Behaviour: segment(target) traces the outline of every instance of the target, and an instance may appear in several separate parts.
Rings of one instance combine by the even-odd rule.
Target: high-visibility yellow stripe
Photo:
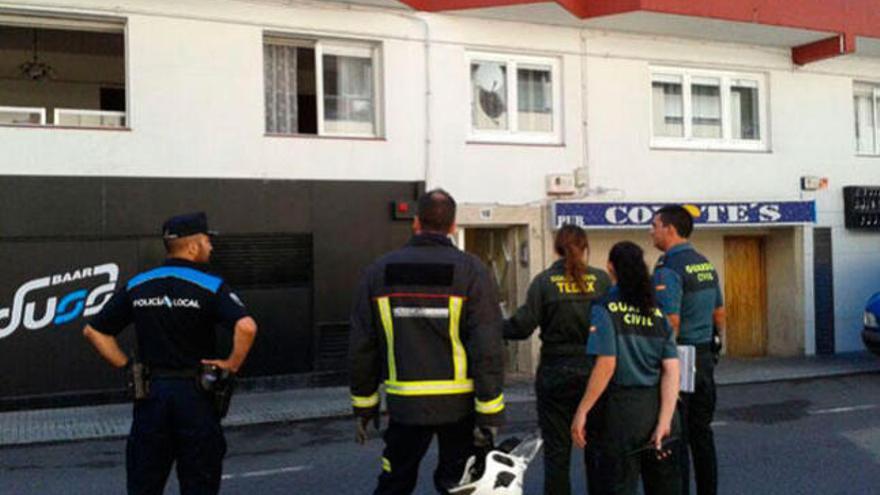
[[[474,389],[473,381],[468,379],[466,380],[448,380],[426,381],[403,381],[399,382],[389,380],[385,382],[387,394],[403,396],[419,396],[442,395],[450,395],[472,393]]]
[[[393,323],[389,299],[388,297],[379,297],[377,301],[378,306],[382,323],[386,338],[386,343],[388,367],[388,377],[389,381],[396,381],[396,366],[394,354],[394,338]]]
[[[383,471],[390,473],[391,473],[392,470],[390,461],[387,458],[383,457],[381,459],[382,463],[382,467]]]
[[[459,381],[466,380],[467,376],[467,356],[463,345],[460,338],[460,319],[463,301],[461,297],[450,297],[449,302],[449,331],[452,348],[454,372],[454,380]]]
[[[357,396],[351,395],[353,407],[363,408],[367,408],[376,406],[379,402],[379,396],[378,392],[366,397],[362,396]]]
[[[503,410],[505,406],[504,401],[504,397],[502,393],[497,397],[489,401],[485,401],[475,400],[475,408],[478,413],[485,414],[494,414],[499,412]]]

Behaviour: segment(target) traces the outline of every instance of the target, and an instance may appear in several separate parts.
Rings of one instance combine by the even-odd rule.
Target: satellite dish
[[[480,108],[490,119],[497,120],[506,110],[505,95],[503,90],[506,76],[499,63],[482,63],[478,65],[474,74],[474,80],[478,90],[478,99]]]
[[[503,85],[505,81],[505,75],[501,68],[500,64],[494,63],[481,63],[477,68],[474,79],[478,87],[483,90],[489,92],[494,92],[499,90]]]

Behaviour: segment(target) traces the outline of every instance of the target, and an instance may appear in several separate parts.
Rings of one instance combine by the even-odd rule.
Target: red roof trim
[[[855,37],[850,35],[840,35],[792,48],[792,59],[795,64],[801,65],[855,52]]]
[[[880,0],[799,0],[795,2],[788,0],[552,0],[576,16],[583,19],[641,11],[769,25],[850,35],[880,38]],[[540,0],[400,0],[414,9],[433,12],[451,10],[498,7],[549,2]]]

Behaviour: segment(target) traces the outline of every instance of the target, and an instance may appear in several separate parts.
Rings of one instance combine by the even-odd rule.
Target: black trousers
[[[126,450],[127,486],[129,495],[162,495],[172,466],[175,462],[181,495],[214,495],[219,492],[222,472],[222,461],[226,451],[226,444],[219,421],[209,397],[197,388],[193,378],[159,378],[152,381],[149,398],[135,402],[132,424]]]
[[[654,449],[644,450],[656,426],[660,403],[659,387],[632,387],[630,388],[610,388],[605,394],[605,419],[601,435],[601,467],[605,474],[607,482],[602,488],[601,493],[609,495],[637,495],[640,477],[646,495],[678,495],[681,490],[680,485],[681,479],[677,449],[673,449],[672,455],[661,460],[657,458]],[[679,432],[676,418],[673,422],[673,436]]]
[[[590,371],[587,364],[582,358],[574,359],[558,359],[550,360],[542,358],[536,377],[536,387],[538,422],[543,439],[544,477],[544,495],[570,495],[572,491],[570,478],[572,443],[570,431],[572,420],[585,390]],[[598,452],[595,441],[601,421],[602,404],[596,404],[587,421],[587,437],[588,445],[584,452],[584,462],[587,480],[588,493],[596,493],[594,486],[599,483]]]
[[[474,454],[474,418],[470,416],[458,422],[441,425],[413,425],[397,423],[392,420],[384,435],[385,447],[382,460],[383,466],[374,495],[407,495],[412,493],[416,486],[420,462],[428,449],[434,436],[438,436],[439,456],[438,464],[434,472],[434,485],[439,493],[446,494],[448,488],[456,486],[463,476],[467,459]]]
[[[682,421],[682,438],[687,441],[681,442],[682,495],[688,495],[690,486],[690,459],[693,464],[698,495],[716,495],[718,482],[717,469],[717,458],[713,431],[711,427],[716,405],[716,388],[714,378],[714,358],[708,344],[696,346],[696,371],[694,393],[682,393],[679,408]]]

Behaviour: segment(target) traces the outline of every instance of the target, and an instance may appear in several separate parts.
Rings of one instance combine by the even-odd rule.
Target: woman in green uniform
[[[679,365],[673,333],[664,316],[657,308],[650,277],[641,249],[632,242],[620,242],[613,247],[609,255],[608,271],[616,283],[604,301],[593,306],[587,354],[596,356],[596,361],[571,427],[572,440],[582,449],[586,444],[598,444],[602,469],[607,484],[601,492],[618,495],[635,495],[638,490],[638,481],[641,476],[646,495],[681,495],[681,480],[678,461],[663,442],[672,435],[675,407],[679,391]],[[604,391],[604,411],[599,428],[587,428],[587,422],[593,420],[591,413]],[[592,438],[589,433],[596,430],[600,433]]]
[[[518,309],[514,316],[505,322],[504,338],[517,340],[526,339],[540,325],[541,355],[536,378],[537,412],[544,443],[545,495],[567,495],[571,494],[570,477],[571,439],[569,432],[570,425],[590,372],[590,360],[583,351],[588,339],[590,307],[593,301],[605,295],[611,281],[604,271],[586,265],[589,251],[586,232],[582,228],[572,225],[565,225],[558,230],[555,239],[555,250],[560,259],[533,280],[528,290],[526,304]],[[592,486],[596,477],[594,452],[585,453],[588,483]]]

